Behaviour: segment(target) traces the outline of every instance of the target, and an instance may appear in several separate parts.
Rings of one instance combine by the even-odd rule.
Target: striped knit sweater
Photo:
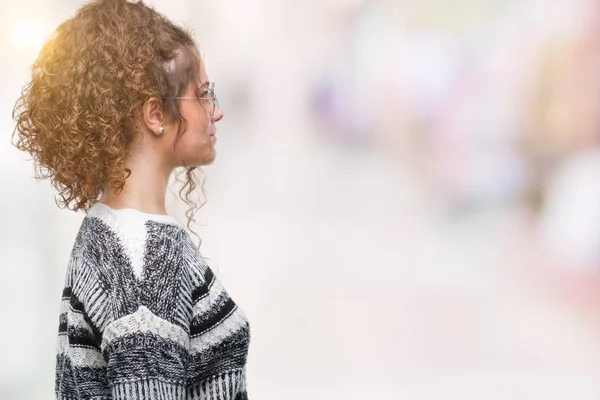
[[[172,216],[146,214],[132,209],[114,210],[99,202],[91,207],[78,232],[68,265],[62,298],[58,332],[55,393],[58,400],[200,400],[247,400],[245,370],[250,336],[249,325],[244,313],[231,299],[197,250],[186,232]]]

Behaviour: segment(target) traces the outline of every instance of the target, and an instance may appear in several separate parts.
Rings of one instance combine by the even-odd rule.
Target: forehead
[[[202,57],[199,57],[199,72],[198,76],[200,80],[200,83],[203,84],[209,81],[208,74],[207,74],[205,65],[203,60]]]
[[[198,48],[197,47],[193,47],[192,49],[191,47],[191,54],[194,60],[194,63],[197,65],[198,69],[198,78],[199,78],[201,82],[205,82],[209,79],[208,78],[204,61],[202,56]]]
[[[206,72],[205,65],[201,57],[198,56],[195,63],[197,64],[197,71],[193,80],[188,83],[185,89],[185,92],[188,93],[194,92],[197,88],[200,88],[205,85],[210,81]]]

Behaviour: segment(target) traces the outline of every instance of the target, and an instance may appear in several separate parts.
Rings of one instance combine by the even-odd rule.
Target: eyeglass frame
[[[214,116],[215,111],[218,106],[218,100],[214,90],[215,86],[215,82],[206,82],[201,86],[206,86],[205,90],[212,94],[212,97],[193,97],[189,96],[181,97],[183,96],[175,97],[169,97],[169,99],[184,100],[212,100],[212,106],[211,117]]]

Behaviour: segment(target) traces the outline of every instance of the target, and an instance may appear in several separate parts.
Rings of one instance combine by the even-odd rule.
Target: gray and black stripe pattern
[[[245,372],[250,337],[249,324],[244,313],[229,296],[196,249],[186,232],[175,223],[156,221],[135,213],[118,213],[98,203],[90,211],[81,225],[69,261],[62,298],[57,348],[55,397],[60,400],[92,399],[139,400],[247,400]],[[142,268],[135,270],[136,256]]]

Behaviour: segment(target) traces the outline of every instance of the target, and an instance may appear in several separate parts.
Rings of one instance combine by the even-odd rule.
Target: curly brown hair
[[[86,211],[96,202],[102,190],[108,186],[121,191],[131,171],[123,165],[136,131],[140,128],[142,104],[153,96],[159,98],[165,111],[176,117],[179,123],[177,139],[185,132],[187,125],[174,98],[180,95],[189,83],[198,79],[200,61],[197,47],[190,33],[179,27],[141,1],[132,2],[124,0],[97,0],[80,8],[76,15],[62,23],[42,49],[32,68],[32,79],[23,89],[12,113],[16,124],[13,134],[13,145],[34,157],[36,179],[49,179],[59,195],[58,205],[76,211],[82,209]],[[191,196],[197,185],[194,167],[185,167],[186,179],[179,193],[180,197],[191,207],[186,213],[189,229],[195,213],[204,204],[193,201]]]

